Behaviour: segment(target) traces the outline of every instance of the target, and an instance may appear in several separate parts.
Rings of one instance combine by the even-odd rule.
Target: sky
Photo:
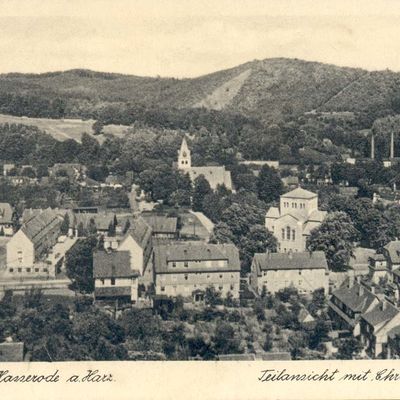
[[[145,76],[192,77],[232,67],[251,60],[275,57],[288,57],[375,70],[389,69],[400,72],[400,0],[329,0],[87,0],[0,0],[0,73],[13,72],[45,72],[80,68]]]

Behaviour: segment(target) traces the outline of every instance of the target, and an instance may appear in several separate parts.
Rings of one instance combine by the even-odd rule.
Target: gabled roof
[[[395,240],[397,241],[392,241],[388,243],[388,244],[384,246],[384,249],[386,249],[388,253],[392,263],[396,264],[400,264],[400,240]]]
[[[146,248],[151,240],[152,230],[151,228],[141,216],[131,222],[131,225],[129,229],[126,234],[126,236],[131,236],[138,244],[142,249]]]
[[[349,264],[349,266],[355,270],[365,269],[368,267],[369,261],[369,257],[370,257],[375,254],[376,250],[367,248],[360,247],[356,247],[353,251],[353,255],[350,259]]]
[[[202,242],[197,244],[187,243],[180,243],[156,246],[154,248],[154,265],[156,273],[181,272],[209,272],[216,270],[221,271],[240,271],[240,262],[238,249],[232,244],[207,244]],[[168,263],[176,261],[219,261],[226,260],[228,265],[211,267],[196,266],[182,267],[171,267]]]
[[[12,222],[13,210],[10,204],[8,203],[0,203],[0,224],[11,224]]]
[[[316,251],[314,252],[305,252],[283,253],[257,253],[254,255],[253,262],[258,269],[262,271],[265,270],[280,270],[303,269],[327,269],[327,264],[325,254],[321,251]]]
[[[85,229],[90,223],[92,219],[95,224],[97,229],[104,231],[109,229],[110,223],[113,223],[115,214],[113,213],[108,213],[105,212],[101,213],[77,213],[75,216],[75,220],[76,228],[81,222]]]
[[[151,215],[145,215],[141,215],[145,221],[151,228],[154,233],[171,233],[175,234],[177,231],[177,217],[172,217],[160,216],[149,214]]]
[[[128,277],[132,276],[133,272],[130,266],[130,251],[122,251],[112,252],[108,253],[104,251],[95,251],[93,254],[93,277],[95,278]]]
[[[317,195],[317,194],[306,190],[300,187],[297,188],[289,192],[282,195],[281,197],[286,198],[290,198],[307,199],[311,199],[318,196]]]
[[[225,185],[228,189],[232,189],[232,184],[231,175],[230,171],[227,171],[224,166],[202,166],[198,167],[192,167],[187,170],[193,182],[198,176],[203,175],[213,189],[215,189],[219,185]]]
[[[351,310],[356,313],[363,313],[369,308],[373,301],[377,299],[375,295],[364,286],[356,282],[349,288],[348,285],[350,280],[346,279],[340,288],[334,291],[331,295],[337,298]]]
[[[31,240],[34,245],[36,245],[41,242],[42,239],[47,236],[49,232],[60,227],[63,220],[63,215],[60,210],[48,208],[38,213],[27,219],[21,227],[21,231]]]
[[[4,343],[0,343],[0,362],[20,362],[24,360],[24,343],[22,342],[2,342]]]
[[[362,319],[364,319],[369,325],[376,326],[389,321],[399,314],[400,312],[397,308],[387,301],[386,300],[382,300],[370,311],[362,315]]]

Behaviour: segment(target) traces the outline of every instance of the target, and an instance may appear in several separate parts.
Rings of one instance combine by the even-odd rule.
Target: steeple
[[[178,150],[178,169],[190,169],[191,167],[191,154],[187,144],[186,139],[184,136],[182,142],[179,152]]]

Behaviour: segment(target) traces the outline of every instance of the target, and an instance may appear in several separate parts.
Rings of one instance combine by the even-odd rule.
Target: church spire
[[[191,167],[191,156],[189,148],[187,144],[186,137],[184,136],[182,140],[181,146],[179,151],[178,152],[178,169],[190,169]]]

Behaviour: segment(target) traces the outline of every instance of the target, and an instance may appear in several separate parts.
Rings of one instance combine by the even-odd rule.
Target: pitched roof
[[[199,176],[203,175],[207,180],[212,188],[215,189],[219,185],[225,185],[228,189],[232,189],[232,184],[231,175],[230,171],[227,171],[224,166],[201,166],[199,167],[192,167],[187,170],[190,176],[192,181]]]
[[[61,210],[48,208],[34,215],[26,220],[22,225],[21,229],[25,234],[33,243],[35,245],[39,244],[48,234],[49,232],[59,228],[61,226],[63,219],[63,215]]]
[[[151,240],[152,230],[148,223],[141,217],[139,217],[131,222],[131,225],[129,229],[126,234],[126,236],[131,236],[139,245],[143,249],[147,247]]]
[[[356,247],[353,251],[353,255],[350,259],[349,264],[350,267],[355,270],[366,269],[367,266],[368,268],[369,261],[369,257],[370,257],[375,254],[375,250],[373,249],[366,248],[360,247]]]
[[[399,314],[400,312],[397,308],[387,301],[386,300],[382,300],[370,311],[362,315],[362,319],[363,319],[372,326],[376,326],[389,321]]]
[[[280,212],[278,207],[270,207],[267,212],[266,214],[266,218],[279,218],[280,216]]]
[[[261,359],[265,361],[271,360],[281,361],[279,360],[286,361],[290,360],[292,359],[290,353],[288,352],[266,352],[261,355]]]
[[[175,234],[177,231],[177,217],[170,217],[153,215],[141,215],[146,222],[152,229],[153,233],[171,233]]]
[[[349,288],[348,288],[349,280],[347,279],[342,286],[333,292],[332,295],[337,298],[350,309],[354,312],[361,313],[365,312],[373,302],[373,301],[377,299],[375,295],[364,286],[356,282]]]
[[[12,222],[13,209],[9,203],[0,203],[0,224],[11,224]]]
[[[327,212],[328,211],[315,210],[311,212],[308,218],[308,221],[312,221],[321,222],[326,218]]]
[[[286,198],[290,198],[307,199],[311,199],[318,196],[317,195],[317,194],[306,190],[300,187],[297,188],[289,192],[282,195],[281,197]]]
[[[111,287],[99,287],[95,288],[95,296],[98,297],[114,297],[127,296],[131,296],[131,287],[129,286],[115,286]]]
[[[195,272],[230,271],[240,271],[240,262],[238,249],[232,244],[208,244],[201,242],[196,244],[190,243],[182,243],[154,246],[154,267],[156,273],[181,272]],[[227,260],[227,265],[222,266],[206,267],[203,266],[173,267],[167,264],[170,262],[177,261],[207,261],[210,260]]]
[[[255,361],[256,358],[254,353],[247,353],[245,354],[220,354],[217,356],[219,361]]]
[[[77,227],[81,222],[85,228],[90,224],[91,220],[93,220],[95,224],[97,229],[105,231],[109,229],[110,223],[113,223],[115,214],[113,213],[101,212],[103,213],[77,213],[75,216],[75,223]]]
[[[327,269],[327,264],[325,254],[321,251],[316,251],[314,252],[305,252],[283,253],[257,253],[254,255],[253,262],[259,270],[279,270],[302,269]]]
[[[388,243],[388,244],[384,246],[384,249],[386,249],[388,253],[392,263],[396,264],[400,263],[400,240],[395,240],[397,241],[392,241]]]
[[[20,362],[24,360],[24,343],[22,342],[2,342],[4,343],[0,343],[0,362]]]
[[[133,275],[130,265],[130,251],[124,251],[112,252],[108,253],[104,251],[95,251],[93,254],[93,277],[96,278],[126,277],[129,277]]]

